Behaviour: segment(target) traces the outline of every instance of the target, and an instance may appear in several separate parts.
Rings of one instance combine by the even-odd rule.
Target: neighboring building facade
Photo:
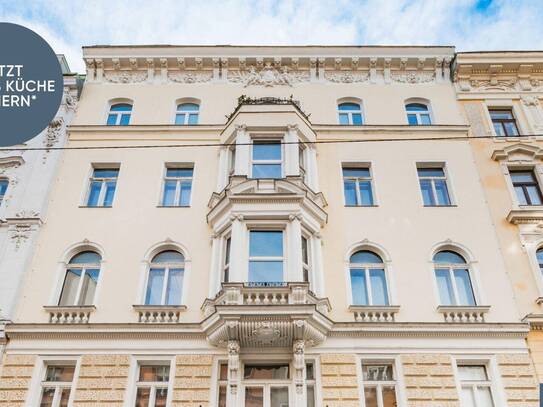
[[[474,157],[468,127],[451,81],[450,65],[455,55],[452,47],[84,47],[87,77],[67,145],[75,149],[65,150],[46,219],[13,322],[6,327],[9,340],[0,381],[0,406],[213,406],[244,407],[538,406],[537,381],[526,343],[529,327],[521,321]]]
[[[4,326],[13,318],[16,304],[21,295],[21,285],[25,271],[29,267],[37,242],[37,236],[43,224],[50,187],[53,183],[61,151],[51,150],[5,150],[0,152],[0,325],[0,355],[2,355],[5,342]],[[36,148],[63,147],[66,139],[66,127],[70,122],[75,111],[78,95],[78,77],[70,72],[65,57],[59,54],[59,58],[64,78],[64,93],[60,109],[50,125],[38,135],[25,143],[23,147]]]
[[[486,52],[482,53],[458,53],[456,60],[455,84],[459,101],[471,126],[470,141],[503,256],[513,287],[520,314],[531,327],[528,342],[540,383],[543,383],[543,281],[542,271],[543,267],[543,200],[541,192],[543,177],[543,110],[540,102],[543,97],[543,52]]]

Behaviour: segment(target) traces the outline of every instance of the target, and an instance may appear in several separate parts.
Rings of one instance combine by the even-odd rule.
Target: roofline
[[[125,44],[115,45],[96,45],[81,46],[83,49],[106,48],[211,48],[264,48],[268,49],[279,48],[283,49],[294,48],[298,48],[302,49],[307,48],[326,48],[324,49],[339,48],[359,49],[368,48],[401,48],[405,49],[446,48],[453,49],[456,47],[452,45],[318,45],[314,44],[302,45],[234,45],[228,44],[206,45],[183,45],[169,44],[129,45]]]

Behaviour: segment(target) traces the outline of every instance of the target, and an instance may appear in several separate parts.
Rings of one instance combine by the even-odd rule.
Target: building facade
[[[66,138],[66,127],[70,122],[75,110],[78,96],[78,77],[70,71],[65,57],[59,54],[59,61],[61,65],[64,79],[64,94],[61,106],[56,116],[47,128],[25,144],[22,148],[34,148],[39,150],[8,150],[0,151],[0,314],[0,355],[2,355],[6,339],[4,331],[4,325],[13,319],[16,304],[21,295],[21,289],[23,278],[37,244],[37,237],[42,226],[47,206],[50,187],[53,183],[61,151],[49,149],[64,145]]]
[[[535,365],[539,382],[543,384],[543,314],[541,306],[543,299],[542,269],[543,265],[543,234],[541,228],[543,218],[541,193],[542,167],[540,150],[543,146],[543,110],[539,101],[543,96],[543,52],[487,52],[483,53],[458,53],[456,61],[455,83],[459,101],[470,124],[470,141],[478,171],[493,220],[502,253],[512,284],[520,315],[531,326],[528,343]]]
[[[452,47],[255,47],[99,46],[84,48],[87,78],[69,134],[37,249],[31,261],[13,323],[6,326],[8,341],[1,375],[0,406],[213,406],[244,407],[538,406],[537,379],[525,340],[530,329],[519,313],[508,270],[476,161],[468,122],[451,79]]]

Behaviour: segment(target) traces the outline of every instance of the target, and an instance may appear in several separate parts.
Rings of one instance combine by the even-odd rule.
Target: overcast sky
[[[0,21],[18,23],[34,30],[47,40],[57,53],[65,54],[73,71],[84,72],[84,65],[81,59],[81,46],[100,44],[178,44],[291,45],[455,45],[458,51],[520,49],[543,49],[543,0],[337,0],[333,1],[323,0],[218,0],[189,1],[175,0],[94,0],[90,1],[62,0],[0,0]]]

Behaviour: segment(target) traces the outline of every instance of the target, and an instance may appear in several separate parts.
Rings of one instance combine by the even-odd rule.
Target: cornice
[[[537,209],[527,208],[518,209],[514,209],[510,211],[507,217],[507,221],[516,225],[523,224],[538,224],[543,221],[543,207],[538,207]]]

